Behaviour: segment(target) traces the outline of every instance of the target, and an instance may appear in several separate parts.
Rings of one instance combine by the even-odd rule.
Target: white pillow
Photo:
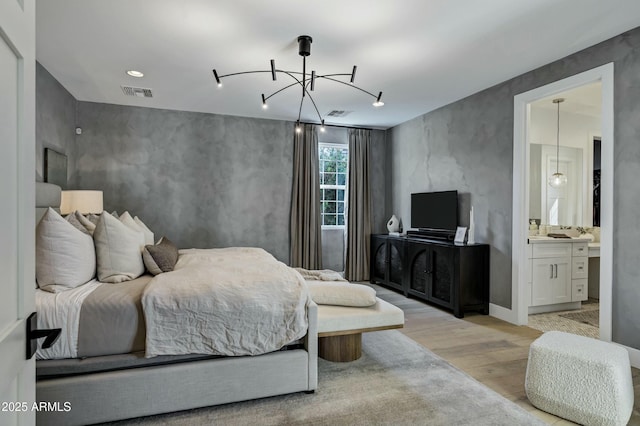
[[[146,242],[145,236],[143,228],[138,225],[127,211],[126,211],[120,215],[118,219],[124,224],[133,230],[139,233],[140,237],[140,248],[141,254],[144,249]]]
[[[98,278],[100,282],[116,283],[135,279],[144,273],[144,266],[140,249],[140,244],[144,237],[141,232],[135,231],[104,211],[97,224],[93,235],[96,250]]]
[[[364,285],[345,282],[339,282],[317,281],[308,280],[306,282],[310,292],[312,300],[317,304],[359,307],[367,307],[376,304],[376,293],[374,289]]]
[[[154,234],[141,220],[138,216],[135,216],[134,219],[135,223],[141,228],[145,236],[145,245],[154,245]]]
[[[92,237],[77,229],[50,207],[36,227],[36,277],[38,285],[41,289],[53,292],[58,292],[77,287],[88,282],[96,275],[96,259],[93,241]]]

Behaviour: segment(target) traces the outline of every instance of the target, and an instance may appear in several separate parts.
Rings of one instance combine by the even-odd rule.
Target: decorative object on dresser
[[[371,282],[383,285],[403,292],[405,296],[410,295],[451,310],[457,318],[463,318],[465,311],[479,311],[484,314],[489,314],[489,244],[457,245],[452,242],[409,237],[400,238],[377,234],[371,236]]]
[[[387,223],[387,228],[390,234],[392,233],[396,233],[400,232],[400,229],[399,220],[394,213]]]
[[[454,243],[459,244],[463,244],[466,236],[467,228],[465,227],[457,227],[456,234],[455,233]]]
[[[470,213],[470,219],[467,244],[475,244],[475,228],[474,211],[473,206],[471,206]]]

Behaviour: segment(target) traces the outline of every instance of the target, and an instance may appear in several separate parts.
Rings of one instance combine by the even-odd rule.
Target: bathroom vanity
[[[527,267],[529,303],[529,314],[576,309],[580,309],[582,301],[587,300],[588,295],[589,239],[573,238],[554,238],[543,236],[529,237],[529,243],[527,247]]]

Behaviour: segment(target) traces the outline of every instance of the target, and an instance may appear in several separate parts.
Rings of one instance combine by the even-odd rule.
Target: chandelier
[[[284,74],[293,81],[276,91],[267,96],[261,93],[262,106],[265,110],[268,106],[268,100],[274,96],[292,87],[300,86],[301,90],[301,97],[296,125],[296,131],[301,132],[300,121],[302,109],[305,99],[309,99],[314,108],[321,126],[321,131],[325,131],[324,124],[325,120],[320,113],[311,93],[315,88],[315,83],[317,79],[322,79],[345,85],[358,90],[374,98],[373,107],[379,107],[384,105],[381,91],[377,96],[370,92],[354,85],[357,67],[354,65],[351,73],[333,74],[317,74],[315,70],[308,73],[306,69],[306,57],[311,55],[311,49],[312,37],[306,35],[302,35],[297,38],[299,48],[298,52],[302,59],[302,72],[295,71],[281,70],[276,68],[274,59],[270,59],[270,70],[246,71],[233,73],[222,75],[218,75],[216,69],[212,69],[218,87],[222,87],[222,79],[228,77],[246,74],[265,73],[270,73],[273,81],[277,81],[277,74]],[[340,79],[342,77],[346,77],[350,80],[347,82]]]

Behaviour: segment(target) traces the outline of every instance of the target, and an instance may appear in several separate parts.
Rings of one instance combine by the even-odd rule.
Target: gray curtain
[[[349,129],[349,164],[347,238],[345,268],[345,277],[350,281],[364,281],[369,279],[371,218],[370,162],[369,162],[371,142],[370,130],[354,129]]]
[[[294,159],[293,180],[290,227],[290,263],[292,267],[300,267],[313,270],[322,268],[321,222],[320,207],[320,193],[318,147],[317,131],[314,125],[304,125],[300,133],[294,132]]]

